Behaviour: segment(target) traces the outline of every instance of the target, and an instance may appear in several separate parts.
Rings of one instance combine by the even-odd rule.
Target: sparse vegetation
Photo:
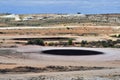
[[[44,41],[41,39],[32,39],[34,40],[30,40],[26,43],[29,44],[41,45],[44,46]]]
[[[68,41],[68,45],[72,45],[73,43],[73,39],[70,38]]]
[[[110,37],[113,37],[120,38],[120,34],[116,34],[118,35],[113,35]]]
[[[110,40],[94,41],[91,41],[89,42],[85,40],[83,40],[80,42],[76,42],[75,41],[74,46],[79,44],[81,47],[106,47],[119,48],[120,47],[119,43],[120,45],[120,41],[118,38],[116,41]],[[46,44],[49,46],[69,46],[73,45],[73,39],[71,38],[67,40],[69,41],[68,42],[62,41],[61,43],[61,41],[56,43],[52,42]],[[34,39],[30,40],[26,43],[29,44],[36,45],[40,45],[44,46],[45,45],[43,40],[41,39]]]
[[[119,14],[118,17],[113,16],[116,14],[109,14],[103,15],[105,17],[102,17],[102,15],[99,16],[97,15],[86,15],[85,17],[77,16],[67,16],[67,14],[64,18],[61,13],[61,17],[54,18],[52,15],[52,17],[50,16],[43,16],[43,17],[42,19],[38,19],[35,17],[39,17],[37,18],[41,17],[37,15],[34,15],[34,18],[31,14],[31,17],[33,17],[33,19],[27,20],[15,21],[15,20],[11,18],[12,19],[6,18],[0,18],[0,23],[2,24],[6,24],[3,26],[43,26],[58,25],[64,24],[79,25],[88,25],[86,24],[95,25],[110,25],[108,26],[114,25],[119,26],[120,24],[120,22],[118,22],[119,20]],[[27,16],[25,15],[20,15],[20,18],[23,19],[25,18],[22,16]],[[113,17],[115,17],[116,20],[113,21],[113,20],[110,19]],[[79,12],[78,12],[74,15],[78,14],[82,14]],[[111,15],[111,18],[110,16],[108,17],[107,15]],[[1,26],[2,26],[4,25],[0,25]],[[111,22],[112,21],[112,25]],[[55,15],[56,17],[56,14]]]
[[[119,73],[119,61],[120,35],[120,31],[119,27],[120,23],[120,14],[96,14],[84,15],[79,12],[74,15],[72,14],[55,15],[57,14],[48,15],[50,14],[20,14],[19,16],[21,20],[15,21],[16,17],[15,19],[9,18],[11,19],[5,18],[6,19],[0,18],[0,37],[1,35],[0,41],[0,45],[1,49],[0,52],[0,73],[2,77],[6,76],[7,75],[2,75],[5,74],[9,75],[7,76],[5,80],[7,80],[9,76],[10,78],[9,80],[17,79],[20,76],[19,80],[26,80],[29,76],[32,77],[27,80],[45,80],[50,79],[55,80],[59,79],[63,80],[67,80],[66,76],[71,79],[68,80],[85,80],[83,79],[89,80],[85,77],[91,77],[89,78],[92,80],[92,76],[96,76],[96,72],[98,77],[94,80],[99,79],[99,76],[104,75],[109,77],[112,75],[118,75]],[[76,73],[73,75],[75,71],[84,71],[89,73],[84,73],[84,72],[80,75]],[[50,54],[42,52],[47,50],[51,50]],[[26,76],[26,73],[30,73],[30,75]],[[102,72],[100,72],[96,70],[101,70],[102,68]],[[108,35],[113,35],[111,37]],[[68,71],[73,71],[69,73]],[[51,79],[53,78],[51,77],[57,77],[55,78]],[[36,46],[36,45],[40,45],[41,46]],[[90,47],[88,48],[84,48],[86,47]],[[98,53],[98,49],[99,47],[99,51]],[[17,77],[16,76],[16,75],[13,74],[17,74]],[[35,77],[40,76],[37,78]],[[0,78],[2,80],[3,80],[1,77]],[[119,79],[120,77],[116,78]],[[53,74],[50,73],[53,72]],[[38,73],[38,75],[35,74]],[[110,62],[105,62],[108,61]],[[109,72],[107,71],[110,70]],[[9,74],[11,75],[10,77]]]
[[[54,46],[56,44],[52,42],[51,42],[47,44],[50,46]]]
[[[103,41],[91,41],[91,42],[83,41],[81,42],[81,45],[82,47],[112,47],[112,48],[115,48],[115,47],[117,48],[120,47],[120,45],[117,45],[118,44],[120,43],[120,40],[119,39],[115,41],[112,40],[103,40]],[[117,45],[117,46],[116,46]]]
[[[84,47],[87,45],[87,41],[86,40],[82,40],[81,42],[81,46]]]

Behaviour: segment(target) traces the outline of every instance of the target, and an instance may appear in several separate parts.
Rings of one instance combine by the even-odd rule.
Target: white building
[[[9,15],[0,16],[0,18],[14,18],[16,22],[17,21],[20,21],[21,20],[19,16],[20,15],[11,14]]]

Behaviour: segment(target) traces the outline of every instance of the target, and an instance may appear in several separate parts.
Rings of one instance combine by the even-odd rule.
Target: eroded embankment
[[[78,66],[48,66],[41,68],[35,67],[25,66],[23,67],[17,67],[10,69],[0,69],[0,73],[4,74],[7,73],[24,73],[33,72],[37,73],[46,72],[60,72],[73,71],[82,71],[91,70],[95,70],[108,69],[113,69],[109,67],[110,68],[106,67],[92,67]]]

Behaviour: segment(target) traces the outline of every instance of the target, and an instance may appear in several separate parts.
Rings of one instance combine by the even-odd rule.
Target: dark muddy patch
[[[60,55],[73,56],[80,56],[93,55],[100,55],[105,53],[97,51],[87,50],[83,50],[69,49],[53,49],[51,50],[46,50],[42,51],[43,54],[47,54],[56,55]]]

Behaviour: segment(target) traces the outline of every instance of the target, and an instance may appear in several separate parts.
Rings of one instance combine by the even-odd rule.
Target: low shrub
[[[26,43],[29,44],[41,45],[44,46],[44,41],[41,39],[32,39],[34,40],[30,40]]]

